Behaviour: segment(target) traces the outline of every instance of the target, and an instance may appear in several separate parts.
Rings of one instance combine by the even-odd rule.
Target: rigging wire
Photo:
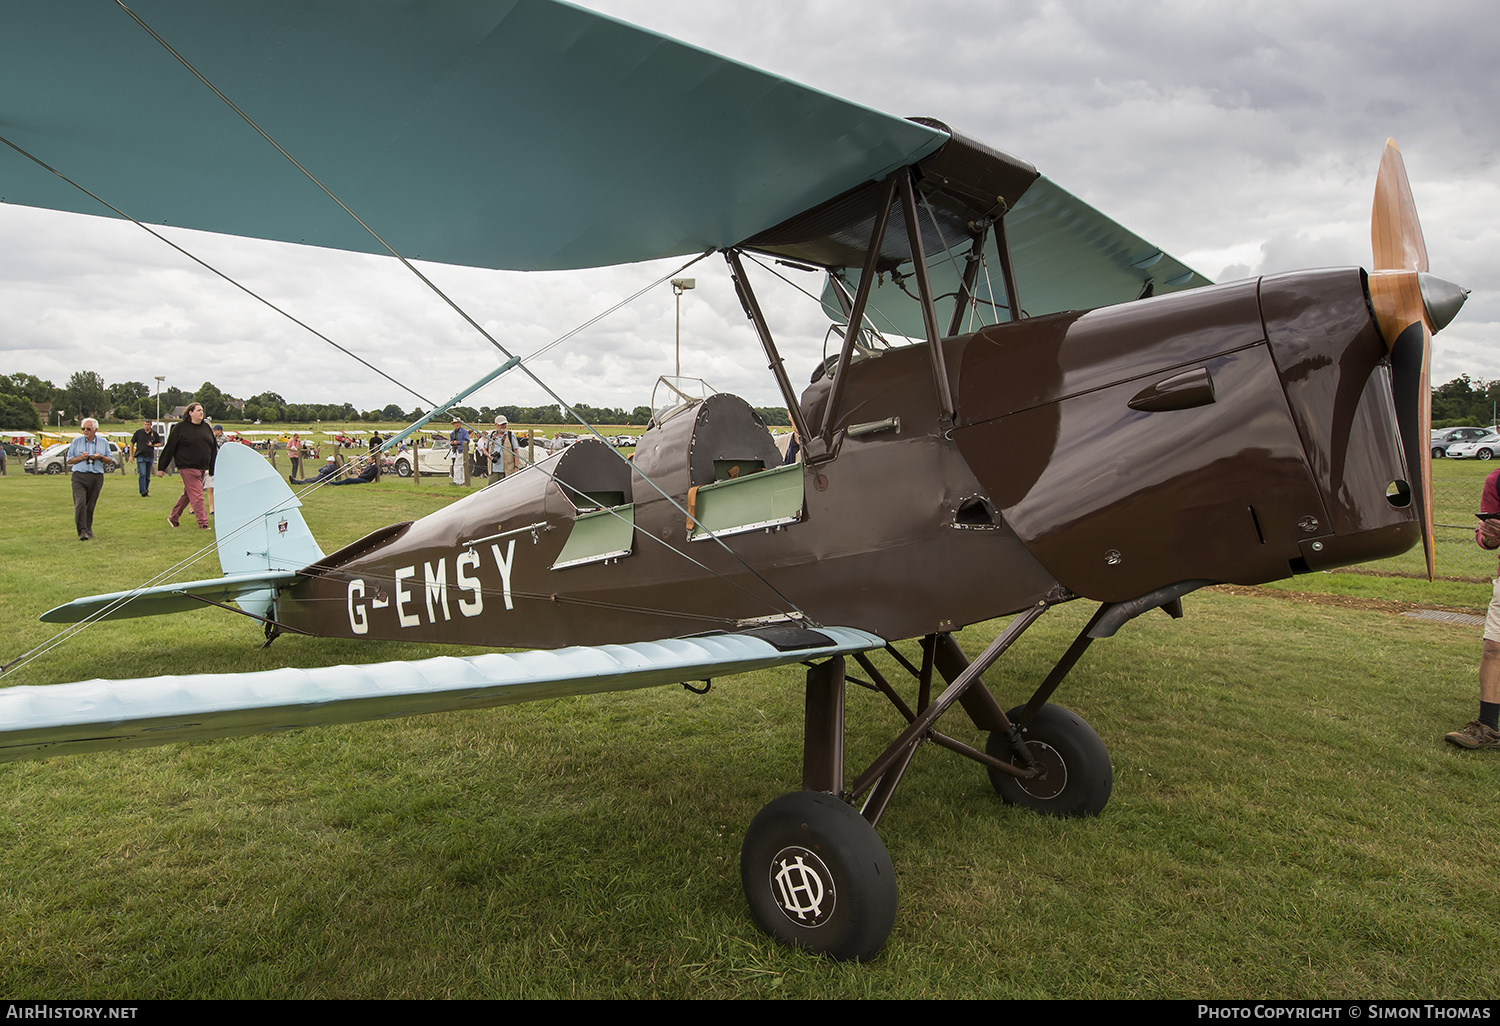
[[[311,326],[149,226],[123,211],[1,134],[0,142],[91,198],[117,215],[135,225],[231,285],[345,354],[393,384],[417,398],[430,407],[433,401],[338,343]]]
[[[121,0],[114,0],[122,10],[202,83],[357,223],[377,242],[428,287],[464,320],[508,359],[517,359],[469,314],[363,220],[321,181],[299,162],[268,133]],[[603,442],[603,436],[529,367],[518,361],[526,375],[584,428]],[[794,612],[803,614],[802,610],[711,531],[706,535],[733,557]],[[652,479],[642,473],[641,478],[686,517],[688,512]],[[625,458],[611,447],[620,460]]]
[[[432,281],[387,242],[126,5],[118,0],[116,4],[216,95],[469,324],[537,384],[589,432],[604,442],[602,435],[531,370],[526,361],[533,360],[614,313],[712,253],[709,249],[525,357],[515,357]],[[142,229],[218,277],[432,407],[433,401],[140,221],[110,203],[2,135],[1,142],[131,223]],[[197,562],[218,545],[210,544],[15,659],[0,667],[0,677],[8,674],[97,623],[179,569]],[[640,532],[780,614],[787,611],[710,568],[678,548],[648,532]],[[804,620],[805,613],[708,528],[707,534]],[[632,466],[632,470],[686,516],[686,510],[652,480]],[[331,482],[323,480],[295,495],[307,494]],[[378,452],[357,457],[355,464],[378,457]],[[551,474],[547,475],[561,487],[578,492]],[[625,458],[610,446],[616,457]]]

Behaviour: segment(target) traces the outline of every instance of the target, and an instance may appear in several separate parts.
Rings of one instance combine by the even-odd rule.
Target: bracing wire
[[[233,101],[121,0],[115,0],[119,7],[174,58],[321,191],[342,209],[376,241],[509,360],[517,358],[466,311],[392,246]],[[591,434],[603,441],[602,435],[528,366],[518,360],[516,365],[563,410]],[[715,534],[709,531],[708,536],[742,565],[791,610],[802,615],[802,610]],[[656,491],[686,517],[687,511],[650,477],[639,475]]]

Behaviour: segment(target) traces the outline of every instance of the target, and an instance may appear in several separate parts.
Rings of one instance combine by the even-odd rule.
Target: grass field
[[[1183,621],[1149,613],[1091,649],[1056,696],[1098,729],[1114,758],[1114,798],[1096,821],[1053,821],[1001,805],[979,768],[933,747],[921,751],[881,826],[902,887],[900,912],[887,950],[869,966],[840,965],[774,945],[754,928],[739,891],[741,832],[762,804],[799,783],[802,673],[798,667],[718,681],[706,697],[675,688],[129,752],[0,765],[0,992],[9,997],[1339,997],[1492,997],[1498,991],[1494,805],[1500,796],[1500,753],[1458,753],[1440,737],[1474,715],[1478,630],[1411,620],[1381,609],[1287,601],[1267,591],[1189,595]],[[139,499],[133,477],[109,477],[91,544],[74,540],[66,479],[0,478],[0,601],[8,660],[52,635],[36,614],[72,596],[127,587],[192,554],[209,533],[166,528],[173,478]],[[8,684],[417,657],[434,648],[285,637],[263,652],[255,623],[212,611],[100,625],[4,679]],[[432,480],[313,492],[304,512],[328,551],[379,525],[423,514],[462,493]],[[1022,701],[1092,611],[1077,602],[1043,617],[992,681],[1005,702]],[[850,768],[862,767],[897,731],[896,715],[858,689],[849,696]],[[1353,576],[1313,574],[1288,584],[1301,591]],[[973,652],[1001,627],[990,623],[961,636]],[[972,743],[982,740],[955,717],[944,728]],[[182,576],[216,574],[213,554]]]

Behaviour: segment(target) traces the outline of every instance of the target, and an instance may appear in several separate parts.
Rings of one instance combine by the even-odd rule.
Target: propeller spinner
[[[1414,485],[1422,525],[1424,549],[1430,581],[1434,576],[1434,550],[1430,440],[1431,426],[1430,362],[1432,335],[1453,320],[1469,291],[1430,273],[1426,248],[1400,149],[1393,139],[1388,139],[1378,171],[1371,221],[1373,269],[1369,277],[1370,298],[1377,324],[1391,354],[1394,397],[1402,442],[1409,471],[1416,470]]]

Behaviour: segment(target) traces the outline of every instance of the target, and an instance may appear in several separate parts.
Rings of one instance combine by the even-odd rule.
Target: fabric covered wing
[[[145,746],[459,709],[482,708],[546,698],[635,689],[729,675],[884,646],[882,638],[851,628],[769,628],[758,631],[641,643],[349,666],[147,678],[0,689],[0,762],[62,754]]]
[[[948,138],[943,132],[855,104],[613,19],[551,0],[260,0],[131,0],[129,7],[406,257],[493,268],[546,269],[615,264],[726,246],[933,151]],[[0,133],[140,221],[359,251],[384,250],[114,3],[7,0],[0,42]],[[0,200],[87,213],[106,213],[94,201],[8,148],[0,147]]]

